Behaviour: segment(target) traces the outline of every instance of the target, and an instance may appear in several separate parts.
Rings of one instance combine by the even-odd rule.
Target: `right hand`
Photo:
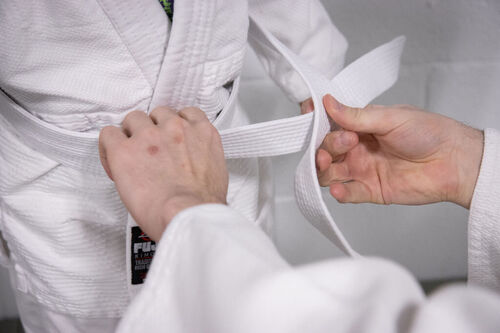
[[[316,161],[319,181],[322,186],[329,186],[331,195],[341,202],[369,202],[383,204],[423,204],[444,201],[454,202],[464,207],[469,208],[480,166],[483,148],[483,133],[449,118],[408,106],[369,106],[363,109],[347,107],[339,103],[328,94],[324,99],[325,108],[330,117],[343,129],[329,133],[317,153]]]
[[[153,240],[158,241],[169,223],[179,212],[190,207],[210,203],[226,204],[228,176],[220,135],[207,118],[204,112],[197,108],[186,108],[178,112],[165,107],[160,107],[153,110],[150,116],[140,111],[131,112],[125,117],[121,128],[110,126],[104,128],[100,133],[99,144],[101,162],[109,177],[114,181],[121,199],[135,220]]]

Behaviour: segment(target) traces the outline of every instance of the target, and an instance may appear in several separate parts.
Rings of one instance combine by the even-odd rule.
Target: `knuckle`
[[[170,137],[181,137],[184,135],[184,131],[187,125],[187,123],[183,118],[177,117],[173,117],[167,121],[165,125],[166,135]]]
[[[101,140],[105,140],[114,130],[117,127],[111,126],[107,126],[103,128],[102,129],[100,133],[100,138]]]
[[[333,180],[340,180],[341,177],[338,176],[340,176],[338,172],[335,167],[335,164],[333,164],[328,170],[328,174],[330,179]]]
[[[171,111],[171,109],[165,106],[157,106],[159,107],[154,108],[151,113],[151,114],[155,114],[168,111]]]
[[[196,107],[188,107],[186,108],[185,108],[181,111],[183,114],[191,116],[194,120],[195,119],[199,118],[205,114],[202,110]]]
[[[359,108],[355,108],[351,109],[353,110],[353,115],[355,119],[356,120],[358,121],[362,119],[364,111],[363,109]]]
[[[169,131],[172,131],[181,130],[185,127],[185,123],[186,121],[182,118],[177,116],[171,118],[166,121],[165,126]]]
[[[159,129],[155,126],[147,126],[141,131],[140,136],[144,139],[145,139],[149,141],[157,141],[159,138]]]
[[[139,116],[145,112],[139,110],[135,110],[130,112],[129,112],[126,117],[125,116],[124,122],[132,118]]]
[[[160,106],[153,109],[149,115],[152,119],[160,118],[160,114],[161,115],[168,112],[172,112],[173,111],[169,108],[164,106]]]
[[[182,110],[183,112],[196,113],[194,114],[198,113],[202,113],[204,112],[200,109],[196,107],[187,107]]]
[[[348,167],[343,163],[339,163],[341,164],[336,164],[336,167],[334,171],[332,172],[340,178],[348,179],[351,175],[350,176],[350,171]]]

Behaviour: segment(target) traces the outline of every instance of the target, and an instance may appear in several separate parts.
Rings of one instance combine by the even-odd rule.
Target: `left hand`
[[[164,230],[174,216],[182,210],[192,206],[208,203],[226,203],[228,176],[220,136],[206,117],[204,112],[196,108],[187,108],[178,112],[165,108],[156,108],[149,116],[139,111],[130,112],[122,123],[122,129],[111,126],[106,127],[100,132],[99,145],[101,161],[109,177],[115,182],[119,195],[131,214],[144,231],[155,241],[159,240]]]
[[[326,111],[332,120],[344,129],[329,133],[326,137],[317,153],[316,159],[319,181],[322,186],[329,186],[331,195],[341,202],[369,202],[383,204],[425,204],[443,201],[450,201],[469,209],[479,171],[483,150],[483,132],[462,124],[455,120],[410,106],[399,105],[393,106],[379,106],[371,105],[362,109],[349,107],[341,104],[328,94],[323,100]]]
[[[309,98],[300,103],[301,110],[301,114],[306,114],[314,111],[314,104],[312,98],[312,97]]]

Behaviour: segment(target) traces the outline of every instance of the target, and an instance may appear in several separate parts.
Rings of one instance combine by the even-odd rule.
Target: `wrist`
[[[202,198],[197,196],[191,195],[180,195],[170,199],[164,204],[161,221],[162,230],[164,230],[176,215],[182,211],[191,207],[211,203],[226,204],[225,200],[221,200],[214,198]]]
[[[456,164],[457,176],[457,186],[454,194],[450,196],[452,199],[451,201],[467,209],[469,209],[479,172],[483,153],[484,141],[484,135],[483,131],[458,123],[457,140],[457,144],[455,149],[456,157],[452,161]]]

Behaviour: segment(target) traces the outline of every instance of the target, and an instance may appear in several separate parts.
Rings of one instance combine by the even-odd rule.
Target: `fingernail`
[[[325,96],[327,97],[326,98],[330,100],[332,106],[334,111],[342,111],[344,108],[343,104],[339,103],[334,97],[329,94]]]
[[[340,141],[342,145],[346,146],[350,145],[351,141],[351,137],[348,133],[344,132],[340,134]]]
[[[345,106],[336,100],[337,99],[332,98],[334,102],[334,104],[335,110],[339,111],[343,111],[344,107]]]

